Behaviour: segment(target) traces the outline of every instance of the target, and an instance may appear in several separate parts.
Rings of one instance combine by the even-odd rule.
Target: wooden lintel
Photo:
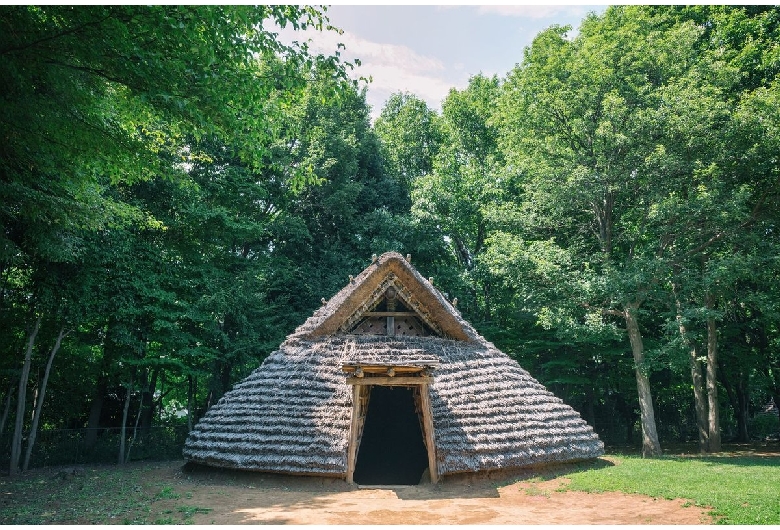
[[[365,377],[361,378],[353,377],[347,377],[346,382],[351,385],[371,385],[394,386],[411,386],[431,383],[432,379],[429,377],[409,377],[398,376],[394,377]]]
[[[385,374],[388,369],[392,368],[396,374],[415,374],[422,373],[424,376],[426,371],[431,371],[438,367],[438,363],[432,363],[424,365],[405,365],[383,364],[369,364],[356,363],[350,364],[342,365],[342,371],[348,373],[353,373],[356,375],[360,372],[367,374]]]
[[[409,312],[387,311],[374,311],[370,312],[367,312],[362,315],[365,317],[414,317],[418,316],[416,312],[411,311]]]

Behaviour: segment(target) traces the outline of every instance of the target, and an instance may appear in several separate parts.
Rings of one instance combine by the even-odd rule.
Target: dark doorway
[[[357,484],[403,484],[407,485],[418,484],[424,471],[428,466],[428,459],[411,387],[372,386],[362,438],[360,443],[353,478]]]

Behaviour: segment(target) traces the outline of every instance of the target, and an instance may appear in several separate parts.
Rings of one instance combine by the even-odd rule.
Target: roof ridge
[[[373,256],[372,261],[359,275],[350,278],[349,283],[328,300],[323,300],[323,306],[317,309],[312,316],[296,329],[294,335],[313,337],[340,333],[369,309],[390,285],[403,288],[401,294],[412,310],[418,313],[427,324],[445,338],[471,342],[483,342],[484,340],[469,323],[464,320],[457,309],[432,283],[432,278],[426,279],[398,252],[387,252],[378,257]]]

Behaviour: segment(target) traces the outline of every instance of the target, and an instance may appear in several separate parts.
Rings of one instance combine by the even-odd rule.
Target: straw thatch
[[[346,476],[352,409],[352,393],[341,367],[353,363],[427,366],[433,368],[430,392],[436,464],[438,475],[509,468],[594,458],[603,454],[603,444],[576,411],[551,394],[514,361],[480,336],[460,315],[456,308],[396,252],[382,255],[323,306],[299,328],[247,378],[238,384],[207,412],[187,439],[183,455],[190,461],[221,467],[286,473]],[[429,336],[360,335],[353,333],[364,315],[380,304],[389,286],[397,290],[399,301],[416,313]]]

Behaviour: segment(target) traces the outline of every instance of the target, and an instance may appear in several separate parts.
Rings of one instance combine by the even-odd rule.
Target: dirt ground
[[[173,463],[155,469],[158,481],[177,484],[177,490],[187,491],[187,504],[206,508],[209,513],[194,513],[189,521],[196,524],[451,524],[615,524],[627,525],[706,524],[714,522],[706,508],[691,506],[684,500],[668,500],[616,493],[592,494],[562,490],[566,480],[560,477],[544,480],[530,476],[511,476],[464,480],[450,477],[438,484],[424,484],[413,486],[351,486],[336,480],[218,471],[207,468],[188,468]],[[155,502],[155,509],[165,510],[165,501]],[[602,459],[605,465],[613,465],[608,459]],[[171,508],[179,501],[171,500]]]

